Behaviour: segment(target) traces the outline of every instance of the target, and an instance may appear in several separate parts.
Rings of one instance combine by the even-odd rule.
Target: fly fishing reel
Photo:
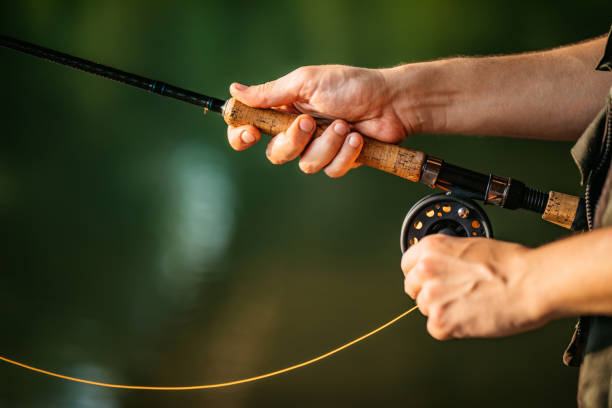
[[[427,235],[438,234],[443,234],[456,237],[492,237],[492,228],[489,220],[483,209],[475,202],[469,199],[461,198],[449,193],[441,193],[426,196],[413,205],[406,216],[401,229],[400,243],[402,252],[406,251],[409,247],[417,243]]]

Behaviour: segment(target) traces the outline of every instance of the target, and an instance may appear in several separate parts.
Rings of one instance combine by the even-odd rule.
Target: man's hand
[[[268,145],[267,156],[272,163],[281,164],[301,156],[300,167],[305,173],[314,173],[322,169],[332,177],[340,177],[353,167],[363,144],[361,134],[386,142],[396,143],[412,133],[463,134],[528,137],[555,140],[575,140],[600,109],[612,83],[612,75],[593,70],[604,49],[605,37],[544,52],[497,57],[475,58],[460,58],[408,64],[386,69],[369,69],[335,65],[302,67],[274,81],[250,87],[234,83],[230,88],[231,95],[251,107],[280,109],[302,113],[287,131],[275,136]],[[236,150],[246,150],[260,139],[259,131],[251,126],[230,127],[228,131],[229,144]],[[312,116],[335,120],[321,137],[310,143],[315,126]]]
[[[381,70],[377,70],[344,66],[314,66],[300,68],[277,80],[260,85],[248,87],[235,83],[229,88],[233,97],[252,107],[281,109],[303,114],[299,116],[286,132],[278,134],[269,142],[266,154],[271,163],[282,164],[302,155],[298,165],[306,173],[314,173],[322,169],[331,177],[340,177],[353,167],[363,144],[362,134],[390,143],[400,142],[411,129],[409,123],[403,123],[397,115],[392,104],[393,92]],[[253,126],[230,127],[228,131],[229,144],[236,150],[243,150],[250,147],[260,139],[260,132]],[[315,126],[312,116],[335,119],[320,138],[310,142]]]
[[[409,249],[402,258],[402,269],[405,275],[405,292],[417,302],[421,312],[428,317],[427,328],[432,337],[440,340],[465,337],[495,337],[508,335],[528,330],[543,325],[547,318],[535,292],[541,293],[546,288],[533,286],[532,275],[525,257],[532,250],[520,245],[482,238],[456,238],[443,235],[430,235]]]

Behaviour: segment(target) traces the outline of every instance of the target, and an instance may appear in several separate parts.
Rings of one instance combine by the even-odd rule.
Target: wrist
[[[452,112],[465,93],[461,88],[462,81],[456,77],[464,58],[453,58],[444,60],[419,63],[413,63],[380,70],[386,81],[390,104],[396,114],[402,122],[408,134],[416,133],[439,134],[455,133],[459,126],[448,119],[455,117]]]
[[[529,288],[527,291],[532,299],[531,304],[534,316],[545,322],[555,319],[563,318],[580,314],[568,306],[574,304],[567,295],[568,277],[563,267],[556,263],[557,260],[551,258],[551,254],[548,253],[548,246],[544,246],[538,248],[530,249],[526,252],[523,262],[524,268],[527,274],[525,281],[525,285]]]
[[[554,277],[549,276],[548,270],[540,264],[537,249],[533,249],[525,247],[521,247],[519,251],[511,255],[512,259],[507,264],[509,268],[507,272],[514,289],[514,294],[512,297],[516,303],[522,305],[520,312],[529,325],[536,327],[540,326],[553,319],[558,317],[555,302],[555,293],[551,292],[550,287],[550,282]]]

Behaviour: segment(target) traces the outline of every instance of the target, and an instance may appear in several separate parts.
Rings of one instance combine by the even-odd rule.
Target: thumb
[[[289,105],[298,100],[300,90],[303,83],[293,72],[274,81],[267,82],[259,85],[248,86],[237,83],[233,83],[230,87],[230,91],[231,95],[240,101],[252,107],[267,108]]]

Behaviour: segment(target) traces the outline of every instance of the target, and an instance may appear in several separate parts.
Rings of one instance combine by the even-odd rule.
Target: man
[[[405,276],[405,292],[417,301],[420,312],[428,317],[428,332],[437,339],[504,336],[536,328],[553,319],[571,316],[586,316],[564,360],[573,366],[582,363],[579,390],[579,402],[585,406],[612,406],[612,317],[612,297],[612,177],[608,175],[612,137],[612,71],[612,45],[612,40],[601,37],[574,45],[542,52],[481,58],[459,58],[412,64],[378,70],[341,66],[302,67],[275,81],[249,87],[235,83],[229,88],[233,96],[253,107],[285,109],[302,113],[286,131],[272,138],[265,153],[273,164],[281,164],[299,157],[299,166],[306,174],[323,170],[331,177],[340,177],[353,167],[363,144],[362,134],[385,142],[397,143],[413,133],[472,134],[578,141],[572,151],[587,185],[588,223],[597,230],[532,249],[517,244],[478,238],[457,238],[440,235],[429,236],[403,254],[401,266]],[[246,150],[260,139],[259,131],[252,126],[228,127],[229,142],[235,150]],[[319,138],[310,141],[316,124],[311,115],[335,120]]]

